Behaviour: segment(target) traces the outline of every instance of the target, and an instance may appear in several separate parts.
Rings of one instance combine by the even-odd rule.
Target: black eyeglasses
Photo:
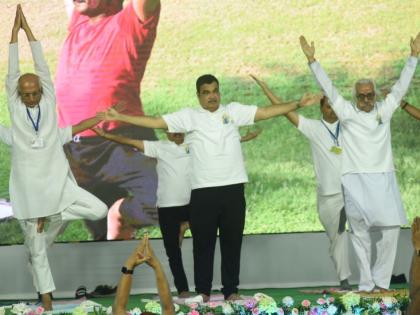
[[[373,92],[366,94],[357,94],[356,96],[359,101],[364,101],[365,99],[369,100],[373,100],[375,97],[375,93]]]

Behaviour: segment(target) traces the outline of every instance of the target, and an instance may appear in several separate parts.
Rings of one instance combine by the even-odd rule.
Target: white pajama
[[[340,281],[348,279],[351,274],[349,263],[348,246],[349,240],[345,225],[346,220],[345,216],[343,196],[341,192],[337,194],[324,196],[320,195],[317,196],[318,212],[320,221],[324,228],[330,241],[329,253],[334,263]],[[342,228],[342,230],[338,229]]]
[[[395,172],[388,172],[379,174],[375,173],[369,174],[347,174],[342,177],[343,188],[346,207],[347,217],[350,227],[350,236],[355,251],[360,274],[359,290],[370,291],[376,286],[383,288],[389,288],[394,263],[396,255],[400,226],[407,223],[396,179]],[[374,266],[371,268],[371,241],[370,232],[374,230],[381,232],[381,239],[376,243],[377,253],[377,257]]]
[[[107,214],[108,208],[98,198],[77,186],[77,200],[67,208],[60,213],[47,217],[49,222],[46,226],[46,230],[42,233],[37,233],[37,219],[33,219],[19,220],[19,222],[25,237],[25,244],[28,255],[29,267],[33,277],[33,282],[36,290],[42,294],[54,291],[55,287],[47,256],[47,250],[53,243],[56,237],[65,227],[68,221],[73,220],[80,219],[97,220],[102,218]]]

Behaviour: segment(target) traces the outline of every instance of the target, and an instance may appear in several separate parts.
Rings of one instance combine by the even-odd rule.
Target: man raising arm
[[[345,100],[339,93],[329,78],[315,58],[315,46],[313,41],[310,46],[304,36],[300,37],[301,48],[317,81],[327,96],[340,122],[342,130],[342,155],[341,180],[344,193],[345,208],[351,231],[351,238],[356,254],[360,273],[359,290],[363,291],[382,290],[389,288],[392,271],[396,255],[400,225],[407,223],[396,178],[391,143],[391,133],[390,124],[392,116],[407,91],[416,68],[418,55],[420,51],[420,32],[415,39],[411,39],[410,43],[411,53],[402,71],[399,79],[394,85],[384,101],[379,101],[374,81],[370,79],[362,79],[357,81],[354,87],[354,97],[353,102]],[[377,228],[382,234],[382,238],[377,244],[377,258],[375,263],[371,268],[371,238],[369,232],[372,228]]]

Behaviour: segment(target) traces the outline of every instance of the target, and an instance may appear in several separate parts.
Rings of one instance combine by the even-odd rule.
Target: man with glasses
[[[359,291],[367,291],[380,290],[389,288],[397,247],[400,225],[407,224],[407,219],[404,211],[396,178],[391,145],[391,135],[390,124],[393,113],[397,109],[409,86],[417,65],[417,60],[420,50],[420,32],[415,39],[411,39],[411,55],[407,61],[399,79],[383,101],[378,100],[378,94],[373,81],[369,79],[363,79],[356,82],[353,94],[354,102],[346,101],[338,92],[325,72],[315,58],[315,49],[313,41],[310,46],[302,35],[300,41],[302,49],[319,84],[331,102],[332,107],[341,123],[342,131],[342,162],[341,179],[344,195],[346,212],[351,231],[351,237],[360,273]],[[375,264],[371,268],[371,237],[369,233],[373,229],[377,230],[383,235],[376,245],[377,253]]]

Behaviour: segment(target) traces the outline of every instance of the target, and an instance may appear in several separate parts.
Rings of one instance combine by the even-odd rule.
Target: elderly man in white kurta
[[[340,95],[324,71],[314,57],[315,50],[313,42],[310,46],[304,37],[300,38],[302,49],[318,82],[330,100],[333,108],[341,123],[343,136],[342,181],[347,216],[351,230],[351,238],[355,251],[360,274],[359,291],[371,291],[375,289],[388,289],[395,259],[400,226],[407,223],[396,178],[392,154],[390,124],[392,116],[407,91],[416,68],[418,55],[420,50],[420,34],[411,43],[411,55],[406,63],[399,79],[383,101],[377,100],[374,82],[370,80],[359,80],[355,86],[355,92],[356,102],[347,101]],[[383,236],[376,245],[377,251],[376,263],[371,268],[371,238],[369,233],[372,228],[379,230]]]
[[[329,103],[328,98],[324,96],[320,102],[320,108],[322,115],[322,119],[309,119],[299,114],[295,111],[291,111],[285,115],[290,122],[308,139],[311,147],[314,167],[317,183],[317,208],[320,221],[325,230],[330,242],[329,252],[335,267],[340,283],[340,290],[351,290],[348,280],[351,274],[349,263],[349,244],[348,234],[346,231],[346,217],[344,207],[344,202],[341,184],[341,180],[342,134],[339,121],[335,113],[332,109]],[[280,103],[281,99],[276,96],[268,87],[265,83],[252,76],[272,103]]]
[[[89,193],[78,187],[72,175],[62,147],[64,143],[69,142],[72,138],[72,131],[80,131],[98,123],[99,119],[93,118],[80,123],[77,127],[58,128],[57,124],[54,89],[47,64],[44,59],[40,43],[34,37],[27,23],[20,6],[18,6],[9,49],[9,66],[6,81],[6,87],[11,124],[10,130],[2,129],[5,134],[4,139],[11,145],[12,161],[9,187],[12,206],[14,215],[19,221],[25,237],[25,244],[28,250],[31,269],[35,287],[41,295],[44,306],[47,310],[51,309],[51,303],[50,294],[55,288],[48,261],[46,250],[62,227],[64,221],[82,218],[96,220],[106,216],[107,208],[105,204]],[[22,27],[29,41],[34,61],[36,74],[25,74],[21,76],[19,69],[18,38],[18,32]],[[44,232],[43,221],[50,221],[48,230]]]

